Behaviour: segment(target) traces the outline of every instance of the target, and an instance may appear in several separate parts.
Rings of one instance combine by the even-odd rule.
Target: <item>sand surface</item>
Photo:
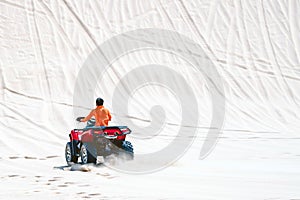
[[[300,199],[300,20],[300,2],[296,0],[282,1],[240,1],[236,0],[210,1],[155,0],[151,1],[126,0],[84,1],[56,0],[52,1],[40,0],[0,0],[0,132],[0,199],[199,199]],[[126,138],[134,145],[137,160],[123,165],[140,168],[140,174],[117,170],[124,168],[111,165],[80,165],[66,166],[64,151],[70,130],[85,126],[74,121],[77,116],[86,116],[94,106],[94,99],[100,96],[105,99],[105,106],[112,112],[113,118],[109,125],[129,125],[133,133]],[[202,58],[202,69],[212,72],[210,81],[222,84],[222,90],[215,93],[201,70],[193,64],[196,58]],[[160,162],[168,159],[168,154],[155,154],[168,147],[171,142],[176,145],[171,154],[178,155],[172,162]],[[205,144],[209,144],[209,151],[203,158],[201,153]],[[176,32],[184,40],[171,40]],[[149,45],[150,48],[138,49],[137,44]],[[110,46],[113,36],[119,41]],[[211,123],[215,118],[219,120],[216,127]],[[162,29],[173,31],[164,36]],[[102,47],[105,54],[95,54]],[[171,51],[170,47],[178,47],[178,51]],[[159,84],[152,84],[154,80],[163,81]],[[99,67],[105,64],[107,68],[103,70]],[[224,108],[218,104],[224,100]],[[136,30],[143,34],[134,35]],[[187,145],[182,150],[179,145]],[[156,155],[148,160],[150,154]],[[221,98],[214,103],[215,97]],[[121,100],[128,97],[128,102]]]

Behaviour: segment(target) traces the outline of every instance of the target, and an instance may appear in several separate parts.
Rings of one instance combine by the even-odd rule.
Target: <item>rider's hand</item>
[[[77,116],[76,121],[81,122],[82,119],[84,119],[84,117],[78,117]]]

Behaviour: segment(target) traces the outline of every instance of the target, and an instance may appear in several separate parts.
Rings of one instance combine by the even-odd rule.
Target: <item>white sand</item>
[[[28,0],[22,1],[0,0],[0,69],[1,73],[0,80],[0,199],[78,199],[82,198],[103,199],[283,199],[300,199],[300,58],[300,2],[292,0],[288,1],[185,1],[157,0],[151,1],[123,0],[113,1],[50,1]],[[105,166],[66,166],[64,151],[70,129],[83,126],[75,123],[73,100],[76,77],[88,56],[96,47],[112,37],[122,33],[141,28],[162,28],[176,31],[197,42],[213,62],[223,81],[226,100],[225,120],[222,129],[223,133],[213,151],[203,160],[199,160],[200,151],[212,118],[210,95],[200,73],[195,71],[187,60],[167,52],[153,49],[128,53],[116,60],[101,81],[95,86],[96,90],[93,99],[87,99],[88,104],[82,105],[81,115],[86,115],[93,106],[95,97],[102,96],[105,100],[105,106],[112,110],[112,94],[120,79],[133,69],[146,64],[158,64],[168,66],[183,76],[197,96],[198,107],[200,115],[196,138],[193,144],[179,160],[166,168],[149,174],[137,175],[122,173]],[[155,152],[165,147],[176,136],[181,119],[182,110],[175,95],[157,86],[139,88],[129,102],[127,118],[132,117],[135,123],[142,126],[148,126],[150,119],[150,107],[159,103],[165,110],[167,124],[162,128],[157,136],[151,139],[142,139],[140,133],[134,130],[128,138],[134,145],[136,155]],[[114,117],[119,114],[114,111],[112,125],[118,125]]]

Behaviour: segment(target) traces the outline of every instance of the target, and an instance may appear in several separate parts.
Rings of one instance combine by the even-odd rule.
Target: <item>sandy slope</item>
[[[10,0],[0,0],[0,56],[0,128],[1,132],[0,147],[0,199],[78,199],[83,198],[106,199],[300,199],[300,142],[299,131],[300,95],[300,44],[299,1],[209,1],[117,1],[84,1],[76,3],[68,0],[50,1],[26,0],[22,2]],[[94,98],[101,95],[106,99],[105,105],[114,112],[112,125],[118,124],[116,117],[119,113],[113,106],[113,93],[120,80],[134,69],[147,64],[155,64],[164,65],[179,73],[187,82],[197,98],[199,114],[199,123],[189,128],[197,128],[197,137],[186,153],[176,162],[162,170],[141,175],[122,173],[105,166],[86,166],[90,172],[72,171],[66,164],[64,158],[64,148],[71,128],[83,126],[74,122],[74,109],[79,108],[73,105],[74,89],[78,74],[85,61],[95,48],[112,37],[122,33],[142,28],[162,28],[175,31],[197,42],[215,65],[224,86],[224,95],[226,100],[225,119],[217,145],[204,160],[199,160],[199,154],[209,128],[212,116],[210,90],[205,82],[201,73],[193,68],[188,60],[169,52],[153,49],[131,52],[117,58],[95,86],[94,97],[86,101],[78,111],[85,116],[94,105]],[[146,126],[151,122],[150,108],[158,104],[165,110],[166,122],[159,131],[157,136],[150,139],[143,139],[140,132],[133,130],[133,134],[128,138],[135,145],[135,153],[140,155],[158,151],[170,143],[175,137],[181,124],[181,113],[183,109],[178,101],[180,94],[175,94],[164,88],[149,85],[136,90],[129,102],[127,115],[118,116],[124,119],[132,119],[135,125]],[[186,89],[175,79],[180,93]],[[147,79],[151,75],[143,74],[139,79]],[[112,47],[111,52],[116,51],[118,47]]]

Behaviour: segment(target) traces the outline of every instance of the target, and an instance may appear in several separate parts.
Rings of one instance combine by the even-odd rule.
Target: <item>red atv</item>
[[[71,141],[66,144],[65,153],[66,162],[69,164],[72,163],[77,163],[80,155],[82,164],[91,163],[96,163],[98,157],[105,161],[105,158],[113,154],[117,156],[126,154],[127,159],[133,159],[133,146],[129,141],[125,141],[126,135],[131,133],[131,130],[126,126],[94,126],[96,120],[92,119],[87,122],[87,126],[82,129],[73,129],[69,135]]]

